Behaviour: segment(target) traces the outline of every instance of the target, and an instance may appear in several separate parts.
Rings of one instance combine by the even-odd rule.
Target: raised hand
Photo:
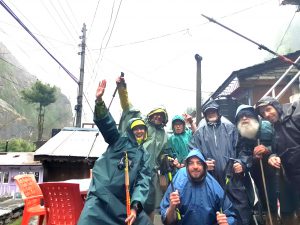
[[[100,81],[96,92],[96,100],[102,100],[102,97],[105,91],[106,85],[106,80],[102,80],[101,83]]]

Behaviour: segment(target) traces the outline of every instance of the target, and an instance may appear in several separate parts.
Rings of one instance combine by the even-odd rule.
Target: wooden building
[[[278,85],[274,92],[276,97],[296,75],[297,77],[289,88],[288,87],[279,100],[282,103],[286,103],[292,101],[293,97],[300,93],[299,88],[299,70],[296,68],[278,58],[274,58],[263,63],[259,64],[233,72],[211,96],[214,99],[218,100],[221,109],[227,117],[232,118],[235,114],[236,107],[240,104],[254,105],[279,79],[282,75],[286,73],[286,75]],[[300,50],[289,54],[285,56],[294,61],[300,61]],[[268,95],[272,96],[272,92]],[[287,74],[287,70],[289,70]],[[221,104],[223,108],[222,110]]]
[[[13,177],[19,174],[34,174],[37,182],[43,182],[43,169],[42,164],[38,161],[34,161],[34,152],[2,152],[0,156],[0,196],[14,196],[18,191],[15,181]]]
[[[90,176],[90,171],[96,159],[106,151],[107,145],[102,136],[97,128],[86,128],[68,127],[63,129],[50,139],[35,152],[34,159],[41,161],[44,169],[44,181],[56,181],[85,178]]]

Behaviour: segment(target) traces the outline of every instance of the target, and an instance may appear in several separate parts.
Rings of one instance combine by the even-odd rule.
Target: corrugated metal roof
[[[84,128],[68,127],[61,130],[60,132],[50,139],[35,152],[35,157],[39,158],[39,156],[67,157],[88,157],[88,153],[90,158],[97,158],[104,153],[107,147],[107,143],[104,140],[101,134],[97,128]]]
[[[0,156],[0,165],[41,165],[41,162],[37,161],[34,161],[34,152],[6,152],[8,153],[2,154]]]

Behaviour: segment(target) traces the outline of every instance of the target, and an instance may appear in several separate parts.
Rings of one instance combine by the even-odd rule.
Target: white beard
[[[238,123],[238,125],[237,127],[239,132],[241,136],[250,139],[255,139],[259,128],[259,123],[256,119],[252,118],[249,118],[249,123],[245,124],[247,123],[242,124],[240,120]]]

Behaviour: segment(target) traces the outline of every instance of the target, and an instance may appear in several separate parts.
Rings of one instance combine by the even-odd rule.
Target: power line
[[[12,63],[1,57],[0,58],[0,59],[8,64],[9,64],[14,67],[24,72],[29,73],[27,71],[17,66]],[[11,53],[6,53],[9,54]],[[0,54],[2,54],[1,52]]]
[[[101,0],[98,0],[96,8],[93,16],[90,28],[88,33],[88,37],[90,35],[94,22],[96,15],[98,10],[99,4]]]
[[[77,18],[76,18],[71,6],[69,5],[68,1],[65,1],[67,5],[69,10],[70,10],[75,22],[78,28],[80,26],[77,20]]]
[[[146,39],[132,42],[116,45],[108,47],[102,48],[104,49],[108,49],[122,47],[132,45],[138,44],[159,39],[160,39],[175,35],[179,33],[181,33],[189,31],[189,28],[185,28],[187,29],[184,29],[169,33]],[[101,51],[102,47],[101,49],[91,49],[91,51]]]
[[[49,7],[47,7],[43,1],[41,1],[42,5],[46,10],[56,25],[62,34],[67,38],[68,38],[67,34],[66,34],[64,29],[62,28],[58,22],[57,23],[56,17],[53,16],[53,13],[50,12]]]
[[[293,20],[294,20],[295,16],[297,12],[296,10],[295,12],[289,23],[285,32],[281,39],[281,40],[277,48],[276,47],[276,52],[277,52],[283,41],[285,37],[285,36],[290,28],[291,25]]]
[[[179,33],[188,32],[193,29],[196,29],[192,27],[188,27],[190,28],[186,28],[172,32],[164,34],[158,36],[152,37],[142,40],[135,41],[112,46],[104,48],[103,49],[108,49],[122,47],[138,44],[146,42],[164,38],[175,35]],[[223,18],[224,18],[232,16],[252,9],[267,3],[268,2],[273,1],[271,0],[267,0],[267,1],[243,9],[220,17]],[[210,23],[208,22],[204,22],[193,27],[197,27],[205,25]],[[102,49],[102,48],[98,49],[91,49],[91,51],[101,51]]]
[[[25,29],[27,33],[29,33],[32,38],[47,52],[49,56],[57,62],[71,78],[78,84],[78,79],[69,71],[50,53],[36,37],[26,26],[14,13],[5,3],[3,0],[0,0],[0,3],[9,14]]]
[[[72,34],[72,33],[69,28],[65,23],[62,17],[58,11],[55,6],[52,2],[53,1],[49,1],[52,7],[58,16],[60,20],[64,26],[69,35],[70,35],[71,39],[73,39],[74,43],[76,43],[76,41]]]
[[[97,59],[93,70],[95,70],[95,66],[96,67],[101,56],[102,50],[102,46],[105,38],[109,30],[113,15],[114,8],[115,2],[115,0],[114,0],[112,9],[111,10],[110,18],[109,23],[106,30],[101,42],[99,55]]]
[[[58,1],[58,3],[62,11],[65,16],[65,17],[71,25],[74,31],[77,36],[81,36],[80,35],[77,30],[73,23],[72,22],[69,17],[66,13],[60,2],[62,1]],[[64,24],[65,24],[64,21],[65,20],[62,20]],[[69,27],[65,25],[67,28]],[[70,34],[72,35],[71,32]],[[76,44],[76,39],[75,42]],[[74,41],[74,38],[73,39]]]
[[[105,48],[106,48],[110,40],[112,33],[114,29],[115,24],[118,16],[119,12],[122,2],[122,0],[121,0],[118,8],[117,11],[113,24],[112,28],[111,29],[111,33],[110,31],[109,37],[106,43]],[[106,35],[109,30],[110,24],[111,22],[114,9],[114,5],[113,3],[112,12],[111,10],[111,15],[109,23],[109,25],[103,38],[101,43],[101,47],[100,47],[102,50],[102,46],[104,39]],[[97,66],[101,53],[101,50],[100,50],[98,59],[97,60],[95,64],[95,66],[93,70],[94,71],[96,66]],[[104,54],[103,52],[100,62],[101,62],[104,56]],[[94,81],[97,77],[97,74],[95,74],[94,79]],[[115,1],[114,2],[115,4]]]

